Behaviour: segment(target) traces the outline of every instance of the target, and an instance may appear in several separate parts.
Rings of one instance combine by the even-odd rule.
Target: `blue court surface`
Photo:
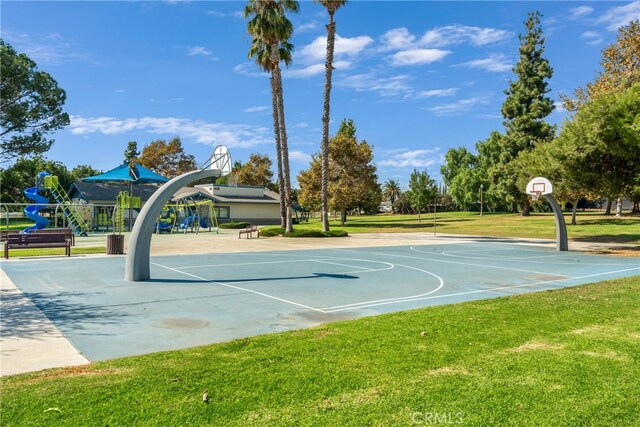
[[[640,274],[640,263],[637,258],[621,258],[569,252],[556,252],[549,248],[500,243],[477,242],[422,246],[378,247],[373,248],[215,254],[152,257],[152,280],[147,282],[128,282],[123,279],[125,259],[121,257],[47,259],[3,263],[2,267],[19,289],[30,298],[84,355],[93,361],[165,350],[178,349],[255,335],[307,327],[327,322],[436,305],[553,289]]]

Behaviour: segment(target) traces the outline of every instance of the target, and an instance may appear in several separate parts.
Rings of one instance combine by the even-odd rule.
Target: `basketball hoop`
[[[526,189],[526,193],[530,195],[535,202],[543,195],[551,194],[553,190],[553,186],[549,180],[543,177],[536,177],[530,181],[527,185]]]

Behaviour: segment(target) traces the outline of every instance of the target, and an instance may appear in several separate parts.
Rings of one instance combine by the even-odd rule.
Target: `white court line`
[[[353,268],[360,269],[360,270],[344,272],[336,273],[334,274],[342,274],[365,273],[372,272],[385,271],[390,270],[394,268],[394,264],[386,262],[380,261],[365,260],[355,259],[348,259],[346,260],[358,261],[362,261],[370,263],[386,264],[389,267],[380,269],[374,269],[351,265],[324,260],[316,259],[310,259],[306,261],[309,261],[319,263],[335,265]]]
[[[327,313],[320,309],[298,303],[271,295],[261,292],[228,284],[220,282],[212,281],[202,277],[160,264],[151,261],[151,264],[182,274],[193,277],[208,283],[212,283],[217,285],[226,287],[251,293],[282,302],[297,306],[322,313]]]
[[[483,260],[493,260],[491,259],[500,260],[527,260],[541,258],[547,258],[552,257],[559,258],[564,255],[557,254],[543,255],[527,257],[521,257],[497,256],[485,255],[484,257],[463,255],[464,253],[472,251],[457,251],[455,252],[441,252],[441,255],[456,258],[476,259]],[[557,263],[556,264],[570,265],[573,263]],[[545,261],[544,263],[549,263]],[[458,254],[461,253],[462,255]]]
[[[468,266],[473,266],[485,268],[497,269],[521,272],[538,274],[543,275],[548,275],[553,273],[548,272],[544,272],[520,269],[498,266],[494,266],[483,264],[471,264],[467,262],[448,261],[448,260],[437,259],[422,257],[403,255],[386,253],[370,252],[370,253],[375,255],[390,256],[404,258],[415,259],[439,262],[443,263],[458,264]],[[429,253],[415,249],[415,247],[411,245],[410,250],[412,251],[429,255]],[[572,277],[570,276],[553,274],[559,276]]]
[[[196,265],[180,267],[182,269],[194,269],[201,268],[224,267],[235,266],[258,265],[268,264],[291,263],[296,263],[302,260],[294,260],[269,261],[264,261],[241,263],[219,264],[214,264]]]
[[[443,279],[439,276],[429,271],[414,267],[405,265],[396,264],[396,266],[411,269],[425,273],[430,275],[434,277],[439,280],[440,284],[437,288],[425,293],[404,297],[400,297],[383,299],[379,300],[367,301],[356,303],[332,306],[330,307],[324,307],[323,310],[328,310],[328,312],[334,312],[331,310],[346,307],[350,307],[350,309],[362,308],[363,307],[368,307],[372,305],[379,305],[374,303],[386,302],[388,303],[399,302],[403,302],[403,300],[412,299],[425,296],[433,293],[441,289],[444,285]]]
[[[635,270],[640,270],[640,266],[636,268],[633,268],[600,273],[589,275],[544,281],[536,282],[527,284],[507,286],[485,289],[481,289],[470,291],[438,295],[427,296],[409,300],[385,302],[378,304],[373,304],[366,306],[355,307],[358,309],[390,304],[397,303],[402,303],[418,301],[438,298],[442,298],[478,293],[490,292],[494,291],[533,286],[550,283],[559,282],[576,279],[582,279],[595,277]],[[348,310],[353,308],[333,310],[327,309],[325,313],[334,313]]]
[[[564,265],[570,266],[574,265],[578,265],[578,261],[566,262],[542,261],[527,261],[535,258],[552,257],[560,258],[564,256],[559,254],[555,255],[551,255],[527,257],[498,257],[484,256],[486,257],[471,256],[457,255],[453,252],[442,252],[441,254],[448,257],[465,259],[488,260],[523,260],[532,263],[541,264]],[[622,263],[595,263],[589,262],[588,265],[611,266],[623,266],[628,264]],[[588,256],[594,256],[587,254],[582,254]]]

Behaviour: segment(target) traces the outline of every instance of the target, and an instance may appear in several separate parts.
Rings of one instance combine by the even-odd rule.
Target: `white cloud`
[[[482,46],[503,41],[512,37],[512,33],[509,31],[490,28],[485,28],[457,25],[438,27],[425,33],[420,40],[420,45],[435,47],[441,47],[461,44],[467,42],[477,46]]]
[[[242,63],[234,66],[233,70],[239,74],[251,77],[268,77],[267,73],[262,71],[255,63],[245,62],[247,63]]]
[[[304,122],[301,122],[294,125],[293,128],[307,128],[309,126],[308,123]]]
[[[426,64],[438,61],[442,59],[446,56],[451,53],[451,51],[436,49],[412,49],[398,52],[388,57],[391,61],[391,65],[396,66],[404,66],[411,65]]]
[[[223,144],[230,148],[235,147],[253,147],[260,144],[272,143],[269,129],[253,125],[218,123],[210,123],[205,121],[170,117],[150,117],[121,119],[110,117],[94,117],[70,116],[70,129],[73,134],[84,135],[94,133],[101,133],[107,135],[118,135],[136,131],[162,135],[169,137],[179,135],[184,138],[191,138],[196,142],[213,146]]]
[[[567,111],[564,107],[561,101],[555,101],[554,104],[554,112],[559,113],[563,113]]]
[[[217,17],[225,17],[226,15],[225,13],[214,10],[210,10],[206,12],[207,15]]]
[[[475,106],[481,104],[486,104],[491,99],[488,97],[474,97],[472,98],[464,99],[451,103],[435,106],[429,109],[431,111],[435,114],[439,116],[452,115],[457,115],[470,110]]]
[[[325,68],[325,64],[314,64],[303,68],[287,69],[283,70],[283,76],[290,78],[302,78],[314,76],[319,74],[324,73]]]
[[[82,52],[81,48],[58,33],[44,34],[37,34],[17,33],[10,30],[2,29],[2,38],[11,45],[19,52],[27,55],[39,65],[59,65],[73,61],[89,61],[88,55]]]
[[[249,113],[261,112],[269,110],[272,107],[266,106],[254,106],[245,109],[244,112]]]
[[[318,28],[318,24],[316,21],[312,21],[304,24],[302,24],[294,28],[295,32],[298,33],[310,32]]]
[[[366,74],[356,74],[348,76],[336,82],[336,86],[346,87],[358,91],[373,91],[377,92],[382,96],[393,96],[406,94],[411,92],[411,88],[408,84],[409,76],[405,75],[400,75],[388,77],[377,77],[372,74]]]
[[[196,46],[188,48],[188,51],[187,55],[190,56],[194,56],[198,55],[205,56],[211,56],[213,53],[211,51],[204,47],[200,46]]]
[[[634,1],[623,6],[614,7],[610,9],[597,19],[596,22],[606,24],[609,31],[616,31],[621,26],[628,24],[632,20],[640,18],[640,1]]]
[[[334,55],[336,57],[345,55],[351,57],[357,56],[368,46],[374,41],[370,36],[361,36],[349,38],[343,37],[336,35]],[[312,64],[326,59],[326,37],[321,36],[318,37],[309,44],[303,47],[300,52],[300,56],[305,63]]]
[[[594,11],[594,8],[587,6],[580,6],[570,9],[569,12],[570,13],[569,18],[571,20],[576,20],[586,16],[590,14]]]
[[[309,163],[311,160],[311,155],[303,152],[301,151],[297,151],[293,150],[295,151],[289,151],[289,159],[295,161],[303,163]]]
[[[395,50],[403,50],[412,47],[415,42],[416,37],[409,32],[407,28],[402,27],[390,30],[381,36],[381,40],[382,46],[380,50],[382,51]]]
[[[378,162],[377,165],[381,167],[404,168],[427,168],[432,166],[437,163],[439,157],[438,153],[440,149],[436,148],[437,149],[424,149],[390,152],[388,158]]]
[[[604,40],[601,34],[597,32],[593,31],[587,31],[582,33],[581,37],[586,40],[586,43],[593,46],[600,45],[603,41]]]
[[[310,77],[321,74],[325,73],[325,63],[320,63],[307,66],[303,68],[284,69],[282,74],[286,77],[291,78],[303,78]],[[334,68],[342,70],[351,68],[352,63],[350,61],[346,61],[335,61],[333,64]]]
[[[449,96],[454,95],[460,89],[456,88],[449,88],[445,89],[434,89],[423,91],[416,92],[413,96],[419,98],[427,98],[434,97]]]
[[[510,71],[513,67],[513,65],[504,54],[493,54],[486,58],[473,60],[465,63],[461,64],[470,68],[481,69],[486,71],[495,72],[501,72]]]

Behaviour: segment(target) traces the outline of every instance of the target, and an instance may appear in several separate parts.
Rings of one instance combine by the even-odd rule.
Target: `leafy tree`
[[[348,210],[360,208],[366,211],[378,207],[381,199],[381,191],[377,179],[376,168],[373,162],[373,149],[365,140],[357,142],[353,121],[344,120],[340,128],[344,132],[338,132],[329,142],[330,161],[329,166],[329,202],[331,208],[341,213],[341,225],[346,222]],[[322,167],[320,155],[314,155],[309,170],[300,172],[298,179],[300,186],[299,200],[302,205],[311,209],[316,209],[321,206],[320,193]]]
[[[398,198],[393,205],[394,212],[402,214],[410,214],[415,213],[408,198],[407,192],[403,192]]]
[[[249,158],[249,160],[238,169],[236,173],[237,183],[243,185],[249,185],[265,187],[270,187],[272,183],[273,173],[271,170],[272,162],[268,155],[264,155],[257,153],[252,153]]]
[[[624,91],[640,80],[640,20],[636,19],[618,29],[617,40],[602,51],[602,58],[600,62],[602,69],[593,83],[587,83],[586,88],[576,88],[573,98],[562,96],[563,105],[570,111],[575,111],[581,106],[600,95]]]
[[[410,177],[409,188],[407,195],[409,201],[414,210],[418,212],[418,220],[421,221],[421,213],[427,210],[430,203],[433,203],[436,197],[438,190],[435,180],[430,178],[427,171],[419,172],[415,169],[414,169]]]
[[[322,171],[321,194],[323,232],[329,231],[328,195],[329,175],[329,134],[330,112],[330,99],[332,83],[333,61],[335,45],[336,25],[334,19],[334,15],[338,8],[342,7],[346,4],[346,0],[313,0],[320,3],[326,8],[329,15],[329,23],[326,27],[327,31],[324,96],[323,102],[322,133],[321,153],[322,157]]]
[[[256,62],[261,69],[271,74],[272,103],[276,149],[278,157],[278,180],[283,183],[283,191],[281,191],[281,201],[284,192],[284,206],[286,210],[286,220],[285,228],[287,232],[293,232],[291,205],[291,187],[287,135],[284,108],[282,80],[279,62],[284,61],[287,66],[291,63],[291,53],[293,46],[289,41],[293,33],[293,24],[285,17],[285,12],[299,12],[298,2],[291,0],[270,1],[250,0],[245,9],[245,18],[249,18],[247,29],[252,38],[252,43],[249,53],[249,58],[255,58]]]
[[[97,175],[103,172],[95,169],[89,165],[78,165],[71,170],[71,174],[74,180],[78,180],[83,178]]]
[[[455,204],[465,210],[467,210],[478,202],[480,185],[488,189],[488,180],[484,177],[485,173],[480,166],[480,161],[479,156],[475,156],[464,147],[456,148],[450,149],[445,156],[445,162],[441,168],[441,173],[448,188],[448,193]]]
[[[167,178],[172,178],[196,169],[195,157],[184,152],[181,141],[179,137],[175,137],[168,142],[161,139],[151,142],[143,148],[142,153],[138,160],[140,164]]]
[[[58,87],[57,81],[47,73],[43,71],[37,71],[37,64],[23,53],[17,53],[11,46],[0,39],[0,91],[2,95],[0,99],[0,147],[2,151],[0,158],[6,160],[20,156],[39,154],[47,151],[53,143],[54,139],[47,139],[46,135],[59,129],[69,124],[69,116],[62,109],[66,99],[66,94],[64,90]]]
[[[4,203],[28,203],[32,201],[24,196],[24,189],[35,186],[36,177],[39,172],[46,171],[58,177],[59,183],[66,191],[75,179],[62,162],[46,159],[38,154],[36,156],[29,158],[22,157],[17,159],[14,164],[1,172],[1,201]]]
[[[402,193],[400,185],[398,181],[390,179],[384,182],[382,193],[385,198],[391,203],[392,209],[395,213],[394,204],[395,202]]]
[[[137,142],[135,141],[129,141],[126,149],[124,153],[124,161],[128,163],[132,161],[133,160],[137,160],[137,159],[140,154],[137,147]]]
[[[553,71],[547,59],[543,58],[544,45],[539,12],[530,13],[525,23],[526,35],[520,35],[519,60],[514,69],[517,79],[509,83],[509,89],[504,92],[507,96],[502,108],[506,133],[500,141],[500,160],[489,171],[494,188],[507,202],[512,204],[512,211],[517,213],[517,204],[524,203],[522,215],[529,215],[529,201],[523,190],[517,183],[522,170],[517,167],[516,159],[521,152],[532,149],[537,143],[553,140],[556,127],[543,120],[554,110],[553,100],[547,95],[550,90],[546,81],[552,77]]]
[[[573,119],[564,123],[562,130],[557,140],[558,148],[556,154],[570,178],[577,181],[576,186],[610,198],[631,194],[638,184],[640,173],[640,82],[623,92],[601,95],[581,107],[576,113]],[[616,213],[620,216],[620,207]]]

